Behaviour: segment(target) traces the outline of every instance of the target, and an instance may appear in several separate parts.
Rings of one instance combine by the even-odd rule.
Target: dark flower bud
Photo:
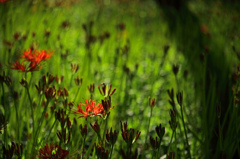
[[[94,88],[95,90],[94,82],[92,85],[91,83],[89,87],[88,85],[88,89],[91,94],[94,93]]]
[[[71,69],[74,75],[78,70],[79,68],[79,65],[77,64],[71,64]]]
[[[84,139],[85,137],[86,139],[87,133],[88,131],[86,123],[83,127],[81,123],[80,127],[81,133]]]
[[[174,97],[174,92],[173,87],[170,91],[169,88],[167,91],[170,98],[173,99]]]
[[[87,32],[87,28],[86,24],[83,24],[82,27],[83,28],[85,32]]]
[[[42,87],[39,80],[38,85],[36,83],[35,86],[39,94],[42,94],[44,90],[45,84],[42,85]]]
[[[169,45],[165,45],[164,48],[164,54],[166,57],[166,53],[167,54],[170,47]]]
[[[64,76],[62,76],[59,78],[57,74],[55,78],[55,79],[58,84],[61,84],[63,80]]]
[[[26,34],[22,36],[22,40],[25,41],[27,39],[27,35]]]
[[[68,91],[65,87],[64,89],[64,93],[65,97],[68,97],[69,96]]]
[[[97,122],[96,120],[95,122],[92,126],[91,122],[90,124],[94,131],[98,134],[100,133],[100,127],[98,123]]]
[[[39,153],[38,158],[47,158],[45,157],[49,158],[62,159],[66,159],[68,157],[69,151],[62,149],[61,146],[53,144],[52,142],[50,145],[46,144],[47,145],[41,148],[40,149],[38,153],[38,155]]]
[[[156,136],[156,140],[150,136],[150,143],[153,148],[154,149],[158,149],[160,145],[160,140],[159,142],[157,137]]]
[[[98,87],[100,94],[104,96],[109,96],[113,95],[116,90],[116,88],[114,88],[111,92],[112,86],[112,85],[110,82],[109,87],[107,92],[107,85],[105,83],[101,83]],[[101,85],[101,89],[100,87]]]
[[[56,78],[49,73],[47,73],[47,83],[48,85],[51,84],[54,80]]]
[[[51,99],[55,97],[56,93],[56,90],[54,86],[52,88],[51,86],[45,89],[45,96],[47,99]]]
[[[18,32],[17,31],[14,35],[14,38],[16,41],[20,39],[19,38],[21,34]]]
[[[75,83],[77,86],[81,86],[82,84],[82,77],[80,80],[78,75],[76,79],[75,77]]]
[[[133,152],[129,151],[131,152],[128,151],[126,154],[122,148],[121,150],[121,154],[123,159],[137,159],[138,157],[137,149]]]
[[[20,84],[25,87],[28,87],[28,81],[27,83],[26,79],[22,78],[24,79],[21,79]]]
[[[32,32],[32,36],[33,38],[37,35],[36,34],[35,32]]]
[[[161,124],[154,129],[156,130],[158,137],[160,138],[160,142],[161,141],[165,133],[165,127],[162,127]]]
[[[70,110],[71,110],[74,105],[74,103],[72,102],[68,102],[68,106]]]
[[[178,92],[177,95],[177,100],[179,105],[182,106],[183,97],[183,93],[182,92]]]
[[[65,20],[67,21],[63,21],[61,25],[61,27],[66,29],[66,27],[67,29],[70,25],[69,21]]]
[[[108,157],[108,150],[105,151],[105,149],[101,143],[99,143],[101,144],[97,146],[95,143],[96,154],[99,159],[107,159]]]
[[[112,129],[112,127],[109,132],[108,128],[106,134],[106,139],[109,144],[114,145],[116,142],[118,136],[118,132],[115,130],[113,133]]]
[[[105,112],[108,113],[109,113],[111,106],[111,98],[110,96],[108,100],[102,100],[102,104]]]
[[[126,27],[127,26],[123,23],[121,23],[117,25],[117,29],[118,28],[122,31],[124,31]]]
[[[8,148],[4,146],[4,143],[2,147],[3,149],[3,158],[10,159],[13,157],[15,148],[15,144],[8,145]]]
[[[135,135],[135,130],[131,128],[128,130],[127,127],[127,122],[126,122],[122,124],[121,120],[120,123],[121,121],[121,126],[122,136],[125,142],[129,145],[133,144],[139,137],[141,133],[141,132],[137,130],[136,134]]]
[[[149,97],[149,104],[152,108],[153,106],[154,108],[156,101],[154,97],[151,101],[151,97]]]
[[[60,86],[57,92],[57,96],[62,97],[64,96],[63,91],[62,92],[61,88]]]
[[[49,30],[45,30],[45,34],[44,32],[46,38],[50,38],[49,37],[51,33]]]
[[[67,122],[66,120],[67,124],[68,129],[70,129],[72,124],[68,116],[67,117]]]
[[[173,73],[174,73],[176,76],[179,70],[179,66],[177,65],[173,65],[172,68]]]

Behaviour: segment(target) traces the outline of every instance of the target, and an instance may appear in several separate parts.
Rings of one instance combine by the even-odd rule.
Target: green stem
[[[17,136],[17,141],[20,145],[19,140],[20,142],[19,130],[20,126],[21,128],[20,124],[21,122],[19,120],[18,112],[18,108],[15,97],[14,99],[14,103],[16,114],[16,122],[18,126],[16,126]]]
[[[114,145],[113,144],[111,150],[110,155],[110,159],[112,158],[112,154]]]
[[[86,140],[86,136],[85,136],[83,141],[82,148],[84,151],[84,148]]]
[[[160,153],[160,147],[162,139],[160,139],[159,145],[157,150],[156,157],[158,159],[160,157],[158,157]]]
[[[5,93],[3,82],[1,82],[2,86],[2,93],[3,91],[2,100],[2,104],[4,108],[5,117],[6,121],[8,119],[7,114],[7,109],[6,111],[7,107],[5,107],[5,100],[4,102],[5,97],[4,93]],[[7,125],[4,129],[4,142],[6,148],[8,146],[7,141]]]
[[[107,117],[105,121],[106,122],[105,125],[102,139],[103,145],[104,147],[105,143],[104,140],[105,142],[105,135],[107,127],[108,120],[109,116],[107,114]]]
[[[150,122],[151,120],[153,107],[151,105],[151,110],[149,119],[148,123],[147,132],[145,139],[145,144],[144,145],[146,146],[148,135],[150,126]]]
[[[175,78],[177,90],[176,92],[178,92],[179,88],[179,83],[177,77],[177,75],[175,75]]]
[[[28,85],[26,88],[28,96],[30,102],[31,114],[32,119],[33,123],[32,127],[33,131],[32,133],[34,136],[35,130],[35,126],[34,128],[35,124],[34,117],[33,105],[30,95]]]
[[[61,136],[59,144],[59,146],[61,146],[63,137],[65,134],[63,134],[67,132],[65,131],[64,133],[64,127],[61,127],[62,133],[61,131]]]
[[[172,134],[171,138],[168,149],[167,154],[169,154],[169,152],[172,141],[175,131],[175,129]]]
[[[36,134],[32,136],[35,138],[33,138],[32,153],[34,156],[34,147],[38,138],[39,132],[41,129],[42,124],[44,116],[47,110],[47,107],[49,103],[49,100],[47,100],[47,102],[44,108],[44,110],[41,117],[39,124],[39,127],[38,125],[36,132],[34,133]]]
[[[74,99],[73,101],[74,103],[77,97],[81,87],[78,87],[78,89]]]
[[[189,147],[190,148],[188,141],[187,133],[184,120],[182,107],[184,106],[180,106],[181,108],[181,112],[182,120],[184,128],[185,135],[187,144],[188,155],[189,153],[190,159],[191,159],[191,155],[190,151]]]
[[[57,121],[56,118],[52,126],[46,139],[46,141],[47,141],[55,125]]]
[[[222,135],[220,122],[220,118],[217,119],[219,119],[218,122],[219,131],[220,145],[220,150],[221,152],[223,148],[222,145]]]
[[[39,133],[40,130],[43,122],[43,119],[46,113],[49,102],[49,100],[47,100],[47,102],[45,106],[44,105],[44,110],[41,117],[38,128],[37,129],[35,135],[35,139],[38,137]]]

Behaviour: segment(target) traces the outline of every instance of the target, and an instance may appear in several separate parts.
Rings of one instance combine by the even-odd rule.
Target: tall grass
[[[204,44],[212,49],[220,50],[224,49],[227,66],[221,66],[222,70],[230,68],[228,73],[221,75],[228,77],[216,84],[218,80],[215,72],[208,72],[209,60],[206,52],[202,55],[203,59],[201,63],[196,62],[199,72],[195,73],[191,67],[196,67],[191,56],[187,57],[185,51],[193,50],[194,42],[183,36],[184,26],[179,26],[175,33],[175,39],[172,33],[168,21],[164,15],[165,11],[158,8],[153,1],[146,2],[138,1],[127,2],[113,1],[31,1],[23,1],[12,0],[0,4],[1,31],[0,56],[1,105],[0,138],[1,145],[0,152],[2,158],[43,158],[49,148],[48,155],[71,158],[159,158],[164,156],[168,158],[231,158],[240,156],[239,137],[239,116],[238,76],[239,72],[238,61],[236,53],[239,54],[238,39],[239,30],[236,23],[232,22],[231,18],[238,17],[237,12],[222,8],[215,8],[213,4],[208,6],[196,1],[190,3],[189,8],[194,11],[200,22],[205,25],[202,30]],[[44,50],[53,51],[52,57],[42,62],[42,68],[36,71],[20,72],[11,68],[13,63],[17,60],[21,60],[22,52],[30,48],[34,50]],[[80,107],[85,111],[86,100],[101,105],[103,110],[97,114],[85,117],[78,113]],[[221,104],[222,92],[227,94],[227,106]],[[216,16],[217,12],[225,11],[228,15]],[[197,47],[193,52],[201,52],[201,48]],[[207,32],[211,33],[212,39],[208,39]],[[235,80],[230,81],[232,72]],[[222,60],[219,54],[215,60]],[[219,24],[224,18],[226,23]],[[209,15],[213,19],[208,23]],[[229,45],[230,36],[234,36]],[[189,31],[187,35],[191,35],[191,26]],[[112,93],[114,87],[116,91]],[[191,18],[185,20],[191,21]]]

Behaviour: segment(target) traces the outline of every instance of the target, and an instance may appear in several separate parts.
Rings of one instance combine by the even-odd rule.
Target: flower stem
[[[31,113],[32,120],[33,122],[32,127],[33,131],[32,133],[34,136],[35,131],[34,124],[35,126],[34,117],[33,104],[31,99],[28,86],[27,85],[26,89],[30,103]]]
[[[148,135],[150,126],[150,122],[151,120],[153,107],[151,105],[151,110],[149,119],[148,123],[147,132],[145,139],[145,144],[144,145],[146,146]]]
[[[110,155],[110,159],[112,158],[112,154],[114,145],[112,145]]]
[[[47,110],[48,104],[49,104],[49,100],[47,100],[47,102],[45,106],[44,105],[44,110],[41,117],[39,124],[39,125],[35,134],[35,138],[37,138],[42,125],[44,116]]]
[[[182,109],[183,106],[179,106],[181,107],[181,112],[182,120],[184,128],[185,135],[187,144],[188,155],[189,153],[190,159],[191,159],[191,155],[190,151],[189,147],[190,148],[188,141],[188,139],[185,125],[183,114],[183,109],[182,111],[183,107]]]
[[[39,124],[39,127],[38,125],[36,132],[34,133],[36,134],[32,136],[35,138],[33,138],[32,153],[34,156],[34,151],[35,153],[34,148],[34,147],[38,138],[39,132],[41,128],[44,116],[47,110],[47,107],[49,103],[49,100],[47,100],[47,102],[44,108],[44,110],[41,117]]]
[[[57,121],[56,118],[52,126],[46,139],[46,141],[47,141],[55,125]]]
[[[156,155],[156,158],[158,159],[160,157],[158,157],[160,153],[160,147],[162,139],[160,139],[159,144]]]
[[[20,142],[19,130],[20,126],[21,128],[18,114],[18,108],[15,97],[14,99],[14,103],[16,114],[16,121],[18,125],[17,127],[16,125],[17,137],[17,141],[20,145],[19,141]]]
[[[105,125],[103,133],[102,141],[103,143],[103,147],[105,145],[105,141],[104,143],[105,139],[105,135],[107,127],[108,120],[109,116],[107,114],[107,117],[105,121]]]
[[[78,87],[78,89],[73,101],[74,103],[77,97],[81,87]]]
[[[8,119],[7,114],[7,109],[6,111],[7,107],[5,105],[5,100],[4,102],[5,97],[4,94],[5,92],[3,82],[1,82],[2,86],[2,93],[3,91],[2,100],[2,104],[4,108],[5,116],[6,121]],[[7,125],[4,130],[4,142],[6,148],[8,146],[7,141]]]
[[[63,133],[67,133],[64,131],[64,127],[61,127],[62,131],[61,134],[60,143],[59,141],[59,146],[61,146],[63,137],[64,136],[66,135]]]
[[[167,154],[169,154],[170,147],[172,142],[173,137],[176,130],[174,130],[172,134],[171,138],[168,149]]]

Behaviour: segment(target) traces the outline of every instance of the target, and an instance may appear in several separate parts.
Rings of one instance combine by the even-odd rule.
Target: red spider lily
[[[26,70],[26,65],[22,62],[21,64],[19,61],[15,61],[17,62],[13,63],[13,67],[12,65],[11,69],[19,70],[19,72],[25,72]]]
[[[38,51],[36,50],[32,51],[31,49],[27,49],[29,50],[23,51],[23,55],[20,57],[25,60],[21,63],[18,61],[15,62],[11,68],[12,69],[18,70],[20,72],[31,72],[39,70],[42,67],[41,62],[45,60],[50,58],[52,56],[52,52],[48,53],[46,50]],[[29,62],[28,66],[24,63]]]
[[[74,112],[72,113],[75,114],[79,114],[81,115],[77,118],[84,117],[86,117],[87,118],[92,115],[99,116],[103,115],[101,114],[106,114],[104,110],[103,105],[99,102],[98,104],[92,100],[90,99],[88,102],[87,99],[85,99],[86,103],[86,104],[81,103],[78,105],[78,109]],[[82,106],[86,107],[85,108],[85,113],[81,107]]]
[[[47,146],[42,147],[39,151],[39,155],[37,156],[41,159],[63,159],[67,158],[67,157],[69,153],[69,151],[62,149],[61,146],[53,144],[53,143],[50,144],[50,148],[48,144],[45,145]]]
[[[23,51],[23,55],[20,57],[23,58],[28,61],[32,62],[36,62],[38,63],[42,61],[50,58],[52,54],[52,52],[48,53],[47,52],[46,50],[42,50],[41,52],[41,50],[37,51],[38,50],[31,51],[33,50],[29,49],[25,51]]]

